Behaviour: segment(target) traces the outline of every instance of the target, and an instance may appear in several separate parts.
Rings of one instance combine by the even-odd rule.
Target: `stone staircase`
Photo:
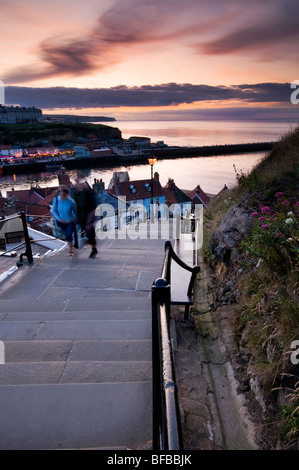
[[[68,257],[66,252],[41,259],[32,266],[24,266],[1,288],[0,303],[0,339],[5,344],[5,364],[0,364],[0,449],[81,449],[96,448],[137,449],[150,443],[152,436],[151,329],[151,304],[150,293],[152,281],[160,275],[164,248],[164,240],[127,240],[107,240],[99,242],[99,253],[96,259],[88,259],[90,249],[86,246],[77,251],[74,257]]]

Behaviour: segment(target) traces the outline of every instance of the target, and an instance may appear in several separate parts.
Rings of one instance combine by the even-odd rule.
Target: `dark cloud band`
[[[162,85],[133,87],[121,86],[110,88],[97,88],[89,89],[58,87],[39,88],[10,86],[6,86],[6,102],[10,104],[17,104],[27,106],[35,106],[46,109],[65,108],[79,109],[84,108],[95,108],[143,107],[158,107],[192,103],[206,101],[214,102],[218,101],[239,100],[249,103],[268,103],[273,102],[290,103],[291,88],[289,83],[266,83],[249,85],[245,84],[234,86],[216,86],[171,83]]]

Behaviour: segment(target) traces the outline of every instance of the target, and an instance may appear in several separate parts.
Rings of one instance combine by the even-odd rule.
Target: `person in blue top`
[[[75,224],[77,219],[77,209],[76,205],[74,201],[69,195],[69,188],[65,186],[61,186],[59,189],[59,194],[54,198],[52,208],[52,213],[56,220],[57,225],[61,228],[65,236],[65,240],[67,241],[69,249],[69,256],[73,256],[74,254],[73,236],[75,228]]]

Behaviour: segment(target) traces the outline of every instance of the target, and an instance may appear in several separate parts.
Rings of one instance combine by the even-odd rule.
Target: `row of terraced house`
[[[114,229],[120,217],[115,217],[119,208],[119,201],[125,201],[125,214],[131,213],[141,207],[148,211],[153,197],[153,203],[162,210],[162,207],[175,205],[181,208],[182,214],[186,207],[191,210],[198,204],[202,204],[204,208],[207,208],[212,199],[218,196],[206,194],[198,184],[192,191],[184,191],[177,187],[173,179],[169,179],[163,188],[159,180],[159,175],[156,171],[153,179],[153,192],[151,187],[152,179],[130,181],[128,174],[121,179],[116,171],[107,189],[103,181],[95,180],[93,186],[97,205],[105,205],[112,208],[113,216],[105,218],[109,225],[108,229]],[[51,221],[51,205],[59,186],[43,188],[38,185],[25,190],[12,189],[7,191],[6,197],[0,196],[0,216],[4,217],[22,211],[27,215],[28,222],[31,227],[44,233],[55,235]],[[89,182],[77,183],[72,183],[66,170],[62,169],[58,173],[58,182],[70,187],[71,191],[91,190]],[[139,214],[146,219],[148,214]],[[227,190],[225,186],[221,192]]]
[[[31,123],[42,122],[43,120],[42,110],[38,108],[34,107],[12,106],[8,106],[0,105],[0,124],[6,124],[27,123]]]

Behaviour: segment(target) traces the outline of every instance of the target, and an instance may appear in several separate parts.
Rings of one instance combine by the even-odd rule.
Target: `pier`
[[[37,159],[34,161],[8,163],[3,165],[3,175],[20,174],[28,173],[28,171],[38,172],[47,170],[47,166],[54,162],[63,166],[68,170],[79,168],[104,167],[108,168],[114,166],[128,166],[136,164],[148,164],[148,156],[154,154],[157,160],[184,158],[189,158],[226,155],[270,151],[276,142],[261,142],[259,143],[253,143],[220,145],[193,147],[167,147],[150,149],[137,153],[126,154],[114,151],[112,155],[105,156],[79,157],[74,156],[60,159],[53,158],[45,159]]]

